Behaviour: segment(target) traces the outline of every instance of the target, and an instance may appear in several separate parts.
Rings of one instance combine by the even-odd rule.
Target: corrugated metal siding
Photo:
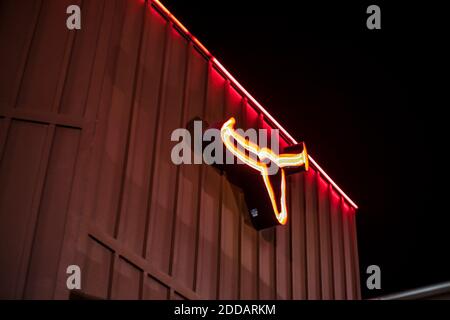
[[[0,298],[67,298],[65,267],[76,263],[82,268],[82,291],[102,298],[127,299],[356,299],[360,298],[357,244],[354,211],[315,170],[289,177],[290,219],[287,226],[258,232],[249,225],[243,194],[214,168],[204,165],[175,166],[170,159],[170,134],[175,128],[184,127],[189,119],[199,116],[212,123],[234,115],[241,127],[269,127],[268,123],[213,65],[152,6],[140,0],[94,1],[7,1],[0,4],[0,125]],[[82,30],[69,32],[65,27],[66,6],[80,2],[82,10]]]

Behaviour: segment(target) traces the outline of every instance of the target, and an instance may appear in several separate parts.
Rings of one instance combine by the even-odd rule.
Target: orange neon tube
[[[254,143],[246,139],[234,130],[235,119],[232,117],[221,126],[221,138],[225,146],[230,152],[247,165],[261,173],[265,186],[270,198],[273,210],[278,221],[282,225],[286,224],[287,220],[286,191],[286,181],[284,167],[290,167],[305,166],[305,170],[308,170],[309,163],[306,148],[300,153],[296,154],[285,154],[277,155],[270,149],[266,147],[261,148]],[[268,168],[266,164],[258,160],[258,158],[262,160],[268,159],[275,163],[281,170],[281,187],[280,208],[278,207],[272,185],[269,177]],[[236,146],[233,141],[235,141],[246,150],[258,156],[256,159],[251,158]]]

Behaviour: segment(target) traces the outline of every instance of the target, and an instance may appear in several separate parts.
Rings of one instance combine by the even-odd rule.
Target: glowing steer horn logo
[[[265,188],[269,196],[273,212],[279,224],[284,225],[287,221],[286,190],[286,169],[302,167],[303,170],[308,170],[309,165],[307,151],[305,146],[302,142],[299,146],[303,149],[298,153],[289,153],[277,154],[267,147],[261,147],[245,138],[235,131],[234,126],[236,120],[232,117],[222,125],[220,131],[221,139],[227,150],[244,163],[253,169],[259,171],[264,182]],[[266,160],[269,160],[276,164],[281,172],[281,179],[278,193],[279,197],[278,201],[270,178],[268,165]],[[245,151],[256,155],[256,157],[250,157]]]

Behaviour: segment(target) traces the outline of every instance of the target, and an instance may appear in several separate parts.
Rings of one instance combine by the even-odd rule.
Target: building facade
[[[0,178],[0,298],[67,299],[70,293],[66,285],[68,265],[78,265],[81,270],[81,292],[103,299],[360,299],[360,291],[355,206],[314,161],[309,171],[287,177],[289,219],[286,225],[258,231],[250,224],[242,190],[230,182],[221,171],[206,165],[174,165],[171,160],[171,132],[197,116],[211,123],[233,116],[245,128],[278,128],[279,124],[263,109],[183,26],[157,1],[127,0],[46,0],[22,1],[4,0],[0,6]],[[67,6],[78,3],[82,8],[81,30],[67,30]],[[293,138],[283,130],[282,145],[293,144]]]

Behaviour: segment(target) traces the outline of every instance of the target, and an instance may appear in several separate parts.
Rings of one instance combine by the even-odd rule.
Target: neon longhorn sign
[[[277,128],[284,133],[284,134],[294,145],[299,144],[295,138],[282,126],[277,121],[229,72],[207,49],[172,13],[158,0],[154,0],[150,2],[152,6],[159,10],[162,15],[172,23],[179,28],[181,33],[192,42],[195,47],[206,57],[210,60],[215,67],[222,72],[241,93],[250,101],[251,101],[255,108],[262,112],[275,126]],[[351,199],[310,155],[308,155],[309,161],[319,172],[331,185],[354,209],[358,209],[357,204]]]
[[[303,143],[303,150],[299,153],[288,153],[277,155],[270,149],[266,147],[261,148],[257,145],[239,134],[234,129],[235,119],[232,117],[221,126],[221,139],[228,151],[229,151],[241,161],[252,168],[260,172],[262,178],[272,206],[273,212],[279,224],[285,225],[287,221],[286,188],[286,177],[285,168],[299,167],[303,166],[304,170],[308,170],[309,165],[307,151]],[[279,197],[279,204],[278,206],[274,190],[269,174],[268,165],[263,161],[267,159],[278,165],[281,172],[281,176]],[[254,158],[247,155],[244,150],[245,150],[258,156]],[[238,148],[234,143],[234,141],[243,148],[243,149]]]

